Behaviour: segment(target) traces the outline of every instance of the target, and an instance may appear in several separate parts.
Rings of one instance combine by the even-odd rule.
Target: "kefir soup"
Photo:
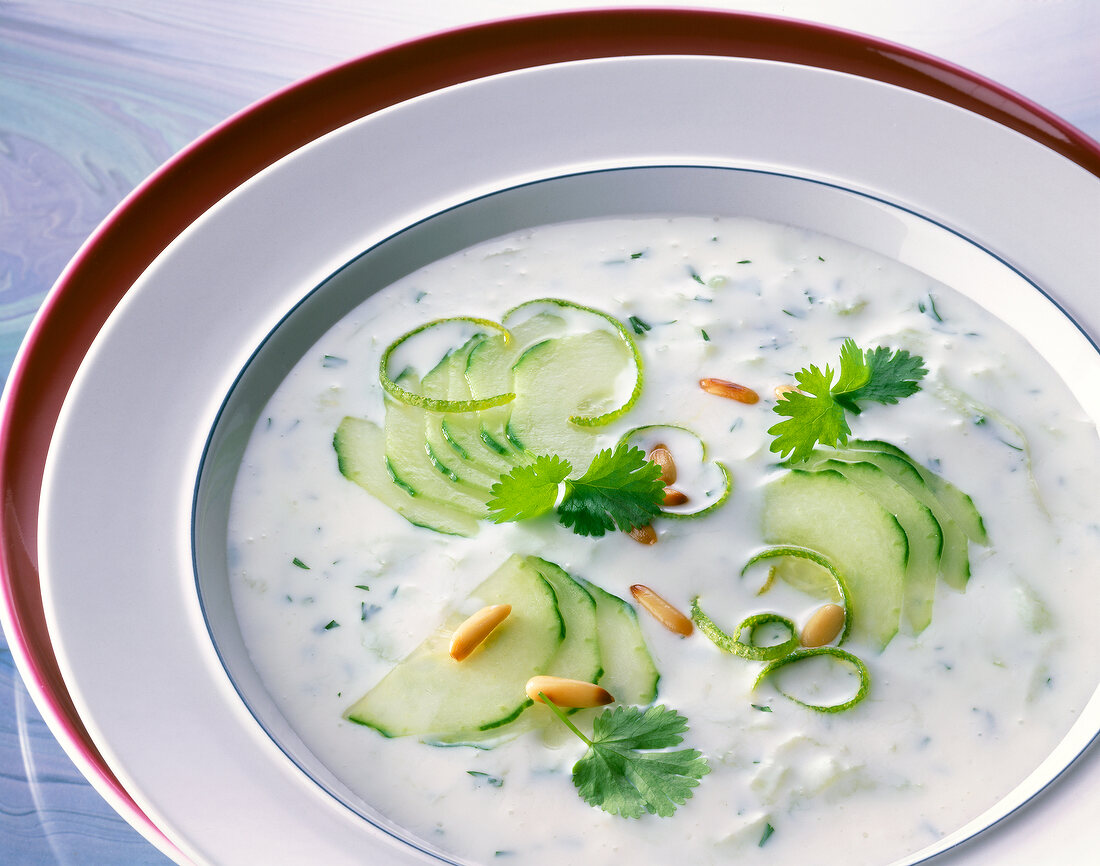
[[[543,226],[479,244],[408,274],[345,316],[305,353],[258,417],[232,493],[228,543],[232,599],[253,664],[289,726],[353,796],[356,807],[451,863],[805,863],[854,865],[903,862],[977,818],[1013,790],[1060,742],[1093,692],[1099,661],[1092,569],[1100,557],[1098,432],[1067,386],[1023,337],[962,293],[889,259],[830,237],[745,218],[676,217],[590,220]]]

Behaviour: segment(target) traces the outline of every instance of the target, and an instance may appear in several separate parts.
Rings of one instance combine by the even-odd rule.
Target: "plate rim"
[[[118,812],[170,857],[181,856],[134,802],[102,758],[80,720],[64,682],[46,632],[37,565],[38,504],[47,449],[62,404],[86,352],[112,310],[158,254],[208,208],[270,164],[328,132],[387,107],[448,86],[504,72],[567,61],[629,55],[688,54],[765,59],[839,71],[903,87],[967,109],[1027,136],[1100,178],[1100,146],[1079,130],[1019,94],[954,64],[887,41],[831,26],[768,15],[712,10],[646,8],[572,11],[504,18],[430,34],[352,59],[277,91],[214,127],[145,180],[103,221],[61,274],[31,325],[13,365],[0,404],[0,489],[5,501],[0,517],[0,618],[16,664],[40,713],[79,769]],[[295,124],[277,122],[292,114]]]

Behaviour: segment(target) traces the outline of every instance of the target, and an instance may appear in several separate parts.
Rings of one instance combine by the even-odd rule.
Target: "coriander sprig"
[[[775,437],[769,449],[785,457],[790,452],[792,462],[806,461],[816,444],[837,447],[845,445],[851,432],[845,412],[858,415],[862,410],[861,401],[872,401],[884,404],[894,404],[920,390],[919,381],[927,374],[923,359],[904,350],[893,350],[881,346],[871,350],[862,351],[850,337],[842,345],[838,372],[827,365],[823,369],[811,364],[794,375],[799,388],[784,394],[773,410],[786,419],[772,426],[767,432]]]
[[[660,705],[645,709],[619,706],[611,710],[606,710],[594,719],[591,739],[584,735],[553,702],[540,692],[539,696],[562,722],[589,747],[587,752],[573,767],[572,777],[579,794],[588,803],[612,814],[637,819],[645,812],[663,817],[672,816],[677,808],[691,798],[700,779],[711,771],[704,756],[695,749],[663,751],[682,742],[681,734],[687,731],[687,720],[677,712]]]
[[[582,536],[601,536],[616,529],[627,531],[647,525],[660,513],[664,492],[660,467],[648,459],[640,448],[620,443],[614,450],[606,449],[597,454],[584,474],[574,480],[569,478],[572,467],[569,462],[555,455],[538,456],[532,464],[514,468],[490,488],[493,497],[487,504],[490,516],[497,523],[535,518],[556,508],[560,523]]]

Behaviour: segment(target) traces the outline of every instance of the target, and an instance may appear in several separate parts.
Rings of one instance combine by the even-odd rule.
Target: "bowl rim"
[[[954,64],[893,43],[824,25],[765,15],[709,10],[647,8],[565,12],[509,18],[453,29],[395,45],[343,63],[279,91],[226,120],[174,157],[123,200],[95,231],[60,276],[31,325],[8,378],[0,406],[0,487],[5,505],[0,517],[0,618],[16,664],[40,713],[79,769],[116,810],[165,853],[178,858],[180,854],[141,811],[106,764],[81,721],[60,672],[46,629],[38,574],[37,519],[46,453],[64,399],[87,351],[112,310],[158,254],[211,206],[272,163],[334,129],[390,106],[445,87],[504,72],[577,60],[630,55],[681,54],[765,59],[843,72],[899,86],[967,109],[1026,136],[1100,177],[1100,144],[1028,99]]]

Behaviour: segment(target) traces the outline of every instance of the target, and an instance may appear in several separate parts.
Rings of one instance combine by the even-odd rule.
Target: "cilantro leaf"
[[[872,401],[884,404],[894,404],[920,390],[919,382],[927,373],[922,358],[903,350],[896,351],[883,347],[862,351],[850,337],[841,347],[839,375],[834,385],[834,372],[828,365],[822,370],[813,364],[795,374],[799,390],[789,392],[774,406],[774,411],[786,419],[769,428],[768,433],[775,437],[769,449],[797,463],[806,460],[817,444],[833,447],[844,446],[851,432],[845,413],[861,414],[860,401]]]
[[[664,487],[659,466],[646,458],[645,452],[639,448],[620,443],[614,450],[606,449],[596,456],[585,473],[578,479],[566,481],[566,494],[557,509],[560,523],[581,535],[601,536],[616,528],[626,531],[649,524],[660,511]]]
[[[559,484],[567,478],[572,469],[571,463],[556,456],[538,456],[532,464],[516,467],[509,473],[501,476],[500,480],[489,489],[493,497],[486,505],[495,523],[534,518],[553,509],[558,499]]]
[[[644,710],[621,706],[605,711],[594,719],[592,739],[587,738],[543,695],[552,711],[589,746],[588,751],[573,767],[573,780],[579,794],[586,802],[611,814],[629,818],[639,818],[644,812],[668,818],[693,795],[693,790],[710,770],[704,756],[696,750],[658,751],[679,744],[687,727],[686,719],[677,712],[660,705]]]

